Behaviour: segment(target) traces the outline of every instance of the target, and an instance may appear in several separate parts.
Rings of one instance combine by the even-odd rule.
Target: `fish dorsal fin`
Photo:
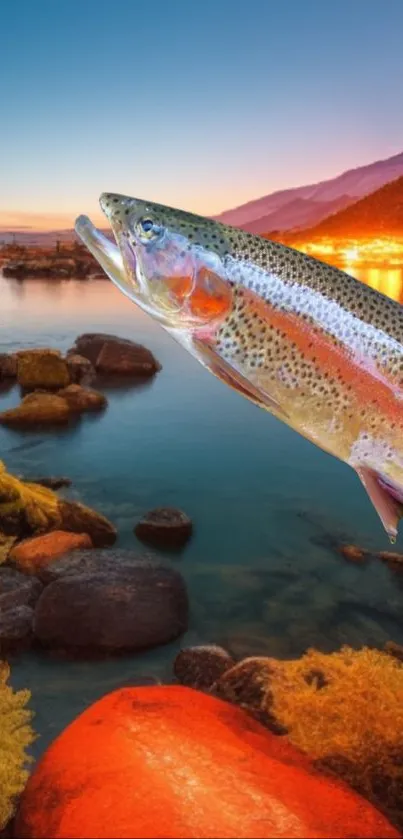
[[[211,371],[216,377],[260,407],[270,412],[283,421],[287,421],[287,414],[277,401],[254,384],[218,354],[207,343],[193,336],[192,343],[199,361]]]

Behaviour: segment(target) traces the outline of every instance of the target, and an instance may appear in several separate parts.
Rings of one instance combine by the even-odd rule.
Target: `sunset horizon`
[[[28,212],[21,210],[8,211],[0,209],[0,232],[20,233],[25,232],[53,232],[73,229],[76,216],[83,212],[90,214],[95,224],[107,226],[106,220],[99,208],[96,195],[90,209],[78,207],[74,210],[62,212],[58,211],[43,213]],[[258,195],[243,196],[239,202],[231,206],[223,201],[214,208],[199,208],[196,195],[192,206],[181,207],[182,209],[208,216],[218,215],[277,192],[291,190],[307,186],[325,183],[345,173],[376,163],[381,163],[395,157],[403,155],[403,142],[402,149],[382,157],[377,160],[369,160],[353,161],[351,165],[342,171],[331,171],[316,180],[307,181],[301,178],[301,182],[278,185],[273,190],[269,188]],[[162,196],[158,203],[166,203]]]

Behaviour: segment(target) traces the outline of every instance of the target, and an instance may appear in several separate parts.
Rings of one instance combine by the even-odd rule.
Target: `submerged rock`
[[[197,839],[201,837],[238,837],[242,839],[296,839],[366,837],[399,837],[398,831],[367,801],[343,784],[316,771],[309,760],[282,738],[275,737],[239,709],[230,706],[211,696],[184,687],[171,685],[120,689],[108,694],[77,717],[50,746],[31,774],[21,800],[13,833],[22,839],[80,839],[84,837],[108,837],[112,839],[154,837]]]
[[[184,649],[176,656],[173,667],[174,674],[177,679],[182,685],[201,690],[207,690],[229,669],[234,666],[235,662],[226,650],[216,645],[203,645]]]
[[[43,645],[60,650],[114,652],[152,648],[175,639],[188,628],[188,599],[184,581],[177,571],[158,562],[137,560],[114,567],[110,564],[104,571],[71,573],[62,576],[47,585],[36,606],[34,624],[35,635]]]
[[[0,381],[7,379],[12,379],[16,378],[17,372],[17,359],[14,354],[0,353]]]
[[[92,389],[86,388],[78,384],[72,384],[58,392],[58,396],[65,399],[72,413],[81,413],[89,411],[98,411],[104,409],[107,405],[107,398],[101,393]]]
[[[78,502],[72,502],[61,499],[52,490],[36,484],[23,482],[6,471],[4,465],[0,460],[0,530],[6,535],[15,536],[21,539],[52,530],[65,530],[75,533],[88,533],[94,546],[101,547],[113,544],[117,535],[116,528],[102,515]]]
[[[25,390],[33,390],[40,388],[55,390],[65,387],[70,383],[70,376],[66,362],[62,357],[60,352],[57,350],[47,349],[33,349],[20,351],[16,354],[17,358],[17,379],[21,387]]]
[[[395,552],[389,551],[381,551],[376,554],[377,557],[383,561],[389,563],[396,565],[403,565],[403,554]]]
[[[24,398],[18,406],[0,413],[0,424],[15,428],[34,428],[59,425],[67,425],[71,418],[71,410],[69,405],[66,400],[58,395],[39,392],[30,394]]]
[[[79,534],[70,532],[54,530],[46,534],[30,538],[18,543],[11,551],[9,555],[9,559],[16,564],[18,568],[26,573],[37,574],[40,570],[48,565],[57,558],[67,553],[76,549],[83,549],[92,548],[92,543],[88,533],[83,533]]]
[[[134,531],[138,539],[153,546],[165,548],[179,548],[184,546],[191,537],[193,528],[191,519],[181,510],[174,508],[165,508],[161,507],[148,512],[135,526]]]
[[[344,545],[339,548],[339,552],[347,559],[351,561],[357,561],[359,562],[366,559],[368,556],[368,552],[362,548],[358,546],[353,544]]]
[[[145,377],[153,376],[161,367],[151,352],[145,347],[130,340],[107,334],[99,333],[86,333],[77,338],[74,346],[68,353],[76,353],[88,359],[98,372],[108,375],[123,375]]]

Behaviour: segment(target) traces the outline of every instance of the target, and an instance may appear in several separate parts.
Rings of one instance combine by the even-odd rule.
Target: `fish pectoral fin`
[[[247,398],[255,404],[269,411],[280,419],[287,420],[287,414],[278,402],[268,394],[252,383],[249,379],[234,368],[213,350],[204,342],[194,337],[192,341],[197,356],[200,362],[205,366],[219,379],[233,389]]]
[[[366,467],[357,467],[356,471],[388,535],[391,542],[394,543],[397,537],[399,520],[403,517],[403,503],[390,492],[387,486],[382,482],[382,478],[374,471]]]

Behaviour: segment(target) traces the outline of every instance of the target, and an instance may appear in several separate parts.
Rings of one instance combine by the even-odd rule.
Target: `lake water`
[[[74,429],[48,433],[19,433],[0,429],[0,456],[10,471],[27,475],[68,475],[74,483],[67,496],[84,501],[109,517],[119,529],[118,546],[143,550],[132,531],[137,518],[155,505],[181,506],[194,519],[195,535],[180,559],[174,559],[187,581],[191,605],[190,631],[180,641],[147,653],[101,662],[70,662],[35,653],[27,654],[13,662],[13,685],[30,688],[40,738],[34,747],[37,755],[83,707],[113,688],[152,679],[170,679],[172,659],[182,645],[211,642],[222,644],[239,657],[252,654],[286,657],[300,655],[310,644],[329,652],[345,644],[382,646],[389,638],[403,644],[403,572],[393,571],[376,559],[362,566],[346,562],[330,545],[331,539],[358,543],[371,548],[390,548],[377,517],[353,471],[310,444],[276,420],[221,384],[182,350],[173,340],[106,281],[80,282],[12,281],[0,277],[0,352],[23,347],[51,346],[66,350],[81,332],[105,331],[145,343],[162,363],[162,370],[149,385],[108,390],[109,408],[103,416],[86,418]],[[400,300],[403,283],[402,272],[360,273],[360,277]],[[15,388],[0,395],[1,410],[17,403],[20,395]],[[403,549],[402,537],[396,549]]]

